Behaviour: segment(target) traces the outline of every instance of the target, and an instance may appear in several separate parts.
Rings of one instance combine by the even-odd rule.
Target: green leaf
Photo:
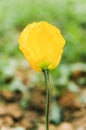
[[[79,90],[78,84],[77,86],[74,82],[71,81],[68,86],[68,89],[72,92],[78,92]]]
[[[58,125],[62,120],[62,110],[60,106],[58,105],[56,104],[58,103],[54,103],[51,108],[50,117],[50,122],[56,125]]]
[[[29,99],[28,98],[24,98],[20,101],[20,105],[22,109],[25,109],[27,106],[29,102]]]

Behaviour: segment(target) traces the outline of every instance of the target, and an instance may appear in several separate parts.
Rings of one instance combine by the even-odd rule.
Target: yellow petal
[[[63,50],[64,44],[65,46],[65,41],[62,35],[61,34],[60,30],[54,26],[44,21],[40,22],[35,22],[28,25],[26,27],[21,33],[19,39],[19,47],[24,54],[24,55],[34,69],[40,71],[44,68],[49,69],[53,69],[59,64]]]

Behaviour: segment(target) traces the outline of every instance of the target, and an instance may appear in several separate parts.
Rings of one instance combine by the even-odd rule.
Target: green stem
[[[50,95],[50,85],[49,78],[48,69],[43,69],[44,77],[45,77],[46,91],[46,130],[49,130],[49,109]]]

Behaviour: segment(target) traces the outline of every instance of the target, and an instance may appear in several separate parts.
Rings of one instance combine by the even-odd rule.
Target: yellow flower
[[[59,63],[62,55],[63,49],[65,42],[65,41],[61,34],[59,29],[52,25],[44,21],[40,21],[42,22],[35,22],[28,25],[26,27],[21,33],[19,39],[19,46],[20,50],[24,53],[24,55],[31,65],[35,70],[41,71],[43,69],[47,69],[51,70],[55,68]]]

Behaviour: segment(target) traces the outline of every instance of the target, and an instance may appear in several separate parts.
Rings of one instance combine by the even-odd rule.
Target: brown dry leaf
[[[0,104],[0,116],[5,115],[7,114],[7,110],[5,105],[4,104]]]
[[[24,119],[26,118],[22,119],[20,123],[22,127],[30,129],[31,127],[32,129],[32,123],[28,120],[30,119]]]
[[[74,130],[73,125],[69,123],[65,122],[63,123],[59,126],[58,126],[56,130]]]
[[[39,110],[45,110],[45,96],[41,90],[35,90],[35,88],[31,94],[31,105],[35,108]]]
[[[10,104],[6,106],[7,112],[7,113],[15,118],[19,118],[23,116],[23,111],[22,111],[17,103],[12,103],[14,104]]]
[[[44,124],[40,125],[40,126],[38,130],[45,130],[46,127],[45,124]],[[49,130],[56,130],[56,127],[50,124],[49,126]]]
[[[62,106],[66,108],[80,108],[81,106],[81,104],[77,99],[75,94],[71,92],[67,92],[64,94],[63,95],[59,100],[58,103]]]
[[[76,128],[83,127],[81,128],[86,129],[86,112],[84,116],[73,120],[72,123]]]
[[[25,117],[30,119],[31,120],[35,120],[33,119],[38,118],[38,116],[37,112],[33,111],[29,110],[31,111],[27,111],[25,115]]]
[[[40,119],[42,123],[45,123],[45,115],[43,115],[43,117],[42,115]]]
[[[43,110],[45,109],[45,101],[43,96],[39,93],[35,93],[35,95],[33,95],[32,99],[32,103],[34,104],[32,104],[35,108]]]
[[[2,92],[1,90],[1,94],[0,92],[1,96],[2,96],[7,100],[9,100],[13,98],[14,97],[14,93],[7,90],[3,90]]]
[[[2,125],[1,130],[11,130],[11,128],[7,126],[3,126]]]
[[[4,119],[4,124],[7,126],[13,126],[14,124],[14,122],[11,116],[6,116]]]
[[[0,118],[0,129],[3,125],[3,120],[4,119]]]
[[[25,127],[23,128],[28,128],[28,129],[32,128],[36,125],[35,121],[39,119],[39,115],[38,117],[37,112],[31,111],[26,111],[24,115],[24,117],[20,122],[21,126]]]
[[[72,80],[76,80],[80,77],[82,76],[82,72],[79,70],[74,70],[72,74],[72,78],[71,76]]]

